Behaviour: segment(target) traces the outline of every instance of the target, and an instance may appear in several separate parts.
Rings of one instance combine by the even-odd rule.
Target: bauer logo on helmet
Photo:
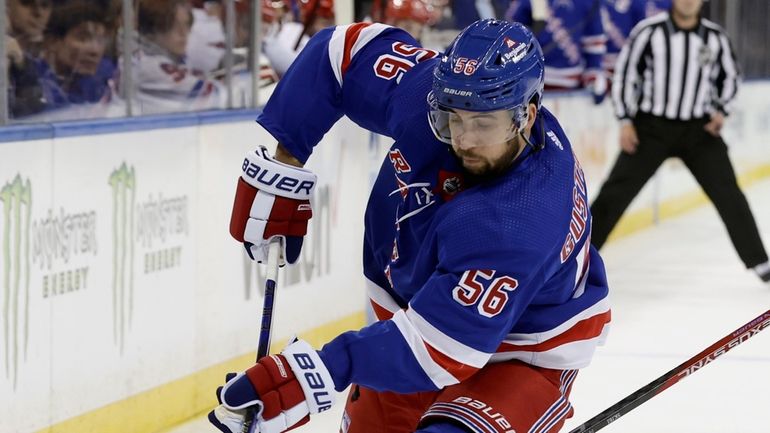
[[[452,95],[465,96],[470,96],[474,93],[471,91],[463,90],[448,88],[444,88],[443,91],[444,93]]]

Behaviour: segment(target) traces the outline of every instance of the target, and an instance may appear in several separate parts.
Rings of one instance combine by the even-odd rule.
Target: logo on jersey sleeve
[[[397,174],[406,173],[411,172],[412,168],[400,150],[396,148],[389,152],[388,157],[392,164]]]

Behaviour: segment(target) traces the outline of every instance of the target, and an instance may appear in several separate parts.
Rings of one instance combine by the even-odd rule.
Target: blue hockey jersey
[[[546,88],[561,89],[574,89],[588,84],[604,73],[602,66],[602,58],[606,50],[606,37],[602,26],[601,11],[601,0],[548,0],[549,17],[545,22],[545,27],[535,34],[543,49],[546,67],[545,80]],[[529,27],[533,25],[532,5],[531,0],[514,0],[506,14],[506,20],[519,22]]]
[[[604,68],[611,79],[617,58],[633,27],[643,19],[669,9],[671,5],[671,0],[603,0],[602,21],[607,38],[607,49],[603,61]]]
[[[378,390],[407,393],[439,389],[465,380],[488,363],[516,359],[533,365],[556,369],[576,369],[586,366],[607,332],[610,315],[603,262],[590,243],[590,216],[583,173],[558,122],[548,110],[541,108],[532,139],[546,146],[541,151],[526,150],[506,173],[495,180],[472,185],[448,147],[433,136],[427,118],[427,97],[439,53],[421,48],[407,32],[381,24],[357,23],[324,30],[312,38],[277,87],[257,121],[303,163],[330,127],[343,115],[369,130],[392,137],[395,141],[384,160],[369,199],[365,216],[364,269],[371,301],[380,321],[336,337],[319,351],[340,391],[353,382]]]

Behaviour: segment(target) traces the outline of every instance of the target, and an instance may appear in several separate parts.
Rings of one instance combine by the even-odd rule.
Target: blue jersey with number
[[[282,80],[257,121],[299,159],[305,162],[326,131],[343,115],[369,130],[392,137],[395,141],[383,163],[370,196],[365,217],[364,269],[370,298],[379,321],[360,330],[342,334],[319,350],[339,390],[354,382],[377,390],[411,392],[440,389],[464,380],[489,363],[517,359],[529,364],[554,369],[576,369],[586,366],[607,332],[610,315],[603,262],[590,243],[590,217],[583,173],[558,122],[548,110],[541,108],[531,140],[545,147],[539,151],[525,149],[509,170],[494,180],[472,184],[448,148],[433,136],[428,121],[427,95],[431,87],[433,69],[440,54],[421,48],[406,32],[380,24],[359,23],[327,29],[314,36]]]

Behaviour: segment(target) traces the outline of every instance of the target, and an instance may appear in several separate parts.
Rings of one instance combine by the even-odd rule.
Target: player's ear
[[[537,108],[535,104],[531,103],[527,105],[527,119],[526,130],[531,130],[534,124],[537,114]]]

